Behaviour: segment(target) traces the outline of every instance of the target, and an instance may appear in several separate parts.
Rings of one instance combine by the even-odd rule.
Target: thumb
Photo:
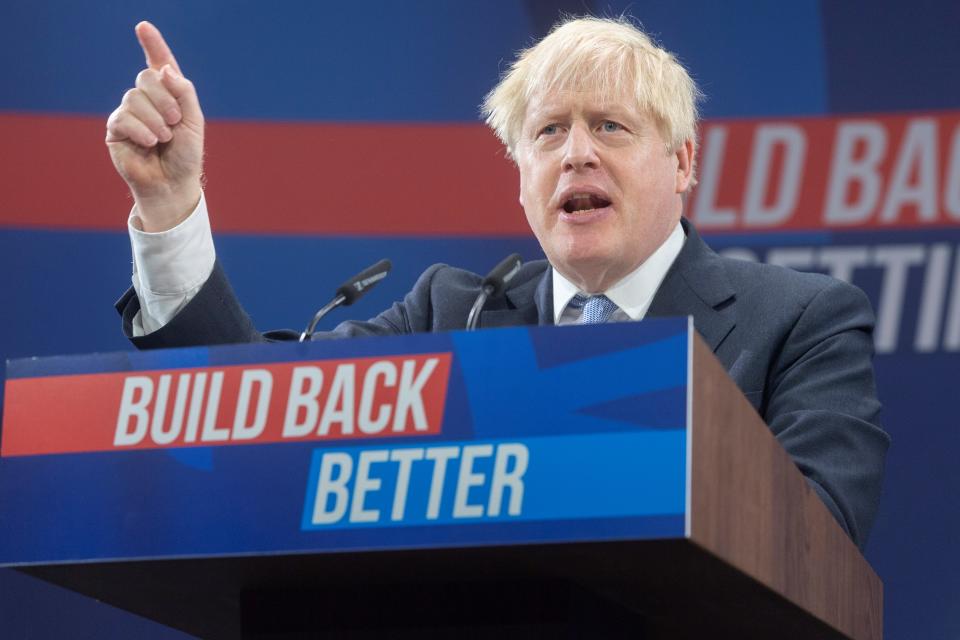
[[[161,67],[161,78],[164,85],[171,94],[177,101],[180,107],[183,121],[188,123],[203,124],[203,116],[195,88],[192,82],[177,72],[172,65],[168,64]]]

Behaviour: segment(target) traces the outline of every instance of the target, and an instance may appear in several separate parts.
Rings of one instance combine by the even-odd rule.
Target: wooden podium
[[[0,465],[0,563],[203,638],[429,637],[838,638],[882,638],[882,584],[685,318],[593,327],[524,328],[291,345],[250,345],[15,361],[8,364]]]

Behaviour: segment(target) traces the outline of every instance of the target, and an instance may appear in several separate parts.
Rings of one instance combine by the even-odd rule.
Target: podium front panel
[[[690,326],[685,318],[592,327],[535,327],[315,342],[244,345],[17,360],[8,362],[0,459],[0,565],[19,565],[171,558],[667,538],[685,537],[687,517]]]

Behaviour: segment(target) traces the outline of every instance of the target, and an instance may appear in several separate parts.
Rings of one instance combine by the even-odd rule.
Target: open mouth
[[[571,214],[581,212],[588,212],[597,209],[601,209],[609,206],[611,202],[599,196],[592,194],[575,194],[564,202],[563,208],[566,213]]]

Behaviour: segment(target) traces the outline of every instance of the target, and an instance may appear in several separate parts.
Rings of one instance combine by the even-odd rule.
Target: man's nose
[[[599,165],[596,153],[595,142],[588,127],[580,125],[573,125],[569,132],[565,144],[563,160],[563,171],[577,171],[595,168]]]

